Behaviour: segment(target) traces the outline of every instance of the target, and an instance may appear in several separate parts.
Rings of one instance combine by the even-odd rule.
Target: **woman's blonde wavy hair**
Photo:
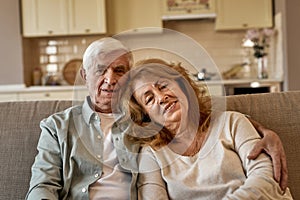
[[[124,118],[120,121],[133,121],[130,131],[130,134],[126,134],[127,139],[131,142],[137,142],[143,145],[150,145],[152,148],[157,149],[168,144],[172,141],[173,137],[166,128],[159,124],[151,122],[150,117],[138,103],[134,97],[132,88],[135,80],[142,78],[142,76],[152,76],[154,75],[165,78],[175,80],[184,93],[186,94],[189,101],[189,104],[198,106],[196,110],[195,107],[189,106],[188,119],[190,123],[189,126],[195,126],[198,134],[200,134],[208,129],[210,120],[211,108],[211,101],[209,97],[204,97],[200,87],[193,81],[185,68],[181,66],[181,63],[169,63],[161,59],[155,58],[147,59],[137,62],[128,75],[127,79],[127,83],[119,98],[121,107],[120,108]]]

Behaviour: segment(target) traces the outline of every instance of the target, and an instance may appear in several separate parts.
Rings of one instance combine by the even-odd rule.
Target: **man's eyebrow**
[[[108,67],[106,65],[102,64],[97,64],[96,68],[97,66],[97,69],[106,69]]]
[[[116,68],[127,68],[129,66],[124,64],[119,64],[113,67]]]

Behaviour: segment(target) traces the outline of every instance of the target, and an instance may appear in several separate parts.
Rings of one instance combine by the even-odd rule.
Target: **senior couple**
[[[90,44],[83,55],[83,67],[80,71],[89,93],[82,105],[72,107],[48,117],[40,123],[41,133],[37,148],[38,153],[32,167],[32,175],[26,199],[192,199],[292,199],[287,184],[287,169],[284,151],[279,137],[273,132],[254,121],[250,122],[244,115],[234,112],[211,112],[211,104],[201,97],[199,87],[192,81],[183,67],[179,64],[170,63],[159,59],[146,59],[136,63],[133,68],[133,58],[131,52],[118,40],[111,38],[103,38]]]

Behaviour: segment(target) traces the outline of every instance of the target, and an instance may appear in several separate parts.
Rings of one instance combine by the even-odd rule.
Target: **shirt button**
[[[97,173],[93,176],[96,178],[100,177],[99,176],[99,174]]]
[[[119,137],[116,137],[115,140],[118,141],[120,140]]]
[[[101,140],[102,137],[99,135],[98,134],[97,139]]]
[[[97,158],[100,159],[101,159],[101,155],[97,155]]]
[[[86,188],[82,188],[82,192],[84,193],[88,190]]]
[[[97,120],[98,120],[98,115],[95,115],[94,119]]]

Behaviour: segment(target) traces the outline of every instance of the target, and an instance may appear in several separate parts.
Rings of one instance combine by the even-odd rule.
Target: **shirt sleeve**
[[[244,115],[238,113],[234,113],[230,115],[231,133],[234,144],[234,147],[241,160],[246,175],[246,179],[243,185],[242,185],[232,193],[228,195],[225,199],[266,199],[290,199],[288,195],[286,197],[282,196],[282,192],[279,185],[273,177],[273,171],[271,159],[266,154],[262,153],[259,157],[254,160],[249,160],[247,157],[249,153],[253,148],[256,143],[260,140],[260,136],[252,125]]]
[[[61,183],[62,183],[61,177],[62,163],[60,149],[59,144],[54,126],[44,120],[40,124],[41,129],[41,133],[37,147],[38,153],[33,164],[32,169],[32,175],[30,183],[30,187],[28,192],[25,198],[29,200],[44,199],[48,199],[50,200],[59,199],[58,191],[62,189]]]
[[[144,147],[141,151],[139,157],[139,169],[140,171],[137,182],[138,194],[138,199],[145,200],[154,200],[152,199],[160,200],[164,200],[169,199],[167,192],[166,185],[162,177],[160,168],[153,154],[150,149],[150,147]]]

